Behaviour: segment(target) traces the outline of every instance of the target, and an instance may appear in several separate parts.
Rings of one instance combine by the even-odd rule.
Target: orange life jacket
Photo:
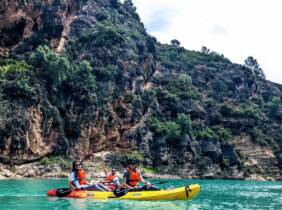
[[[115,177],[116,179],[116,175],[112,175],[112,173],[109,173],[104,180],[104,181],[110,183],[111,181],[112,183]]]
[[[127,170],[129,174],[129,180],[127,180],[127,184],[128,184],[133,187],[137,186],[138,184],[140,180],[141,182],[141,178],[139,169],[136,168],[134,173],[134,171],[132,171],[129,167]]]
[[[78,180],[80,185],[84,185],[87,184],[86,177],[85,173],[83,169],[80,169],[77,173],[76,177],[77,175],[77,180]]]

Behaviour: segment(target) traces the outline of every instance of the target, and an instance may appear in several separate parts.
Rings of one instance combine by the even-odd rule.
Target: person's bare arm
[[[147,185],[149,187],[151,187],[151,183],[150,182],[143,179],[141,172],[140,173],[141,183]]]
[[[106,177],[108,173],[108,171],[106,169],[105,163],[103,163],[102,168],[103,166],[103,170],[105,174]]]
[[[128,189],[135,188],[127,184],[126,183],[125,181],[123,184],[126,188],[130,188]]]

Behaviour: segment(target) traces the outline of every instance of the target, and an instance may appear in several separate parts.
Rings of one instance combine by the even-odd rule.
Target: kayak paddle
[[[58,197],[63,197],[67,196],[71,193],[72,189],[68,188],[59,188],[61,189],[57,189],[56,194]]]
[[[127,194],[128,192],[136,190],[137,193],[138,191],[138,189],[130,188],[126,189],[122,189],[118,188],[114,190],[113,193],[116,197],[121,197]],[[151,185],[154,185],[163,184],[167,182],[165,181],[161,181],[157,182],[155,182],[155,183]]]

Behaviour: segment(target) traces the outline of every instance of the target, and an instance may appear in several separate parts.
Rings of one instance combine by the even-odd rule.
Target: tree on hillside
[[[206,46],[202,46],[201,51],[203,54],[209,54],[211,52],[210,49],[209,50]]]
[[[124,3],[125,7],[130,8],[134,11],[136,11],[136,8],[133,3],[132,0],[125,0]]]
[[[258,63],[256,59],[251,56],[250,56],[246,58],[244,62],[245,62],[245,66],[249,68],[254,74],[263,79],[265,79],[265,75],[262,69]]]
[[[181,43],[179,43],[181,42],[176,39],[172,39],[174,40],[171,40],[171,44],[174,46],[179,47]]]

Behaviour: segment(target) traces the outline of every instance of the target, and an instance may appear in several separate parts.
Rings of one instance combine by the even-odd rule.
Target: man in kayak
[[[93,191],[109,191],[111,190],[101,184],[97,183],[98,184],[91,184],[86,180],[86,176],[84,171],[82,168],[82,164],[78,161],[74,161],[73,163],[72,170],[69,180],[69,187],[72,189],[77,189]]]
[[[106,178],[100,182],[102,183],[102,184],[111,190],[113,190],[119,187],[120,185],[119,179],[117,175],[117,172],[115,168],[112,168],[111,172],[108,173],[106,169],[105,165],[103,165],[103,169],[105,174],[106,174]]]
[[[124,184],[127,188],[132,189],[139,190],[137,191],[146,190],[161,190],[155,186],[154,186],[148,181],[146,181],[144,180],[140,171],[137,167],[137,165],[136,161],[132,160],[129,162],[129,166],[126,170],[123,176],[124,180]],[[138,186],[138,185],[140,182],[144,184],[143,186]]]

